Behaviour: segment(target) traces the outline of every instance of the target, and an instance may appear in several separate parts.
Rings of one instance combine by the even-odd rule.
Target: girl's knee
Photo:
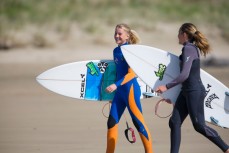
[[[214,137],[218,137],[218,133],[216,131],[209,127],[204,124],[196,123],[193,124],[195,130],[199,133],[203,134],[204,135]]]
[[[134,120],[132,120],[135,127],[136,127],[137,131],[140,131],[140,127],[138,123]]]
[[[171,118],[170,117],[169,124],[170,129],[172,129],[177,128],[181,126],[181,124],[175,120]]]
[[[194,123],[193,126],[196,131],[200,133],[205,133],[205,131],[204,126],[198,123]]]
[[[116,122],[114,118],[110,115],[107,122],[107,128],[109,129],[115,126],[116,124]]]
[[[148,132],[145,126],[141,123],[134,120],[133,119],[133,124],[134,124],[138,132],[145,136],[148,140],[149,139]]]

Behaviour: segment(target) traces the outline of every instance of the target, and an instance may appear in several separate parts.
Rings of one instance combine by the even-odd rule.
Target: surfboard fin
[[[150,97],[159,97],[159,95],[155,92],[151,93],[153,92],[145,92],[141,94],[145,95],[143,96]]]
[[[226,128],[224,127],[220,125],[219,124],[219,120],[218,120],[212,116],[211,115],[210,119],[212,123],[223,128]]]
[[[229,92],[225,92],[225,95],[228,96],[229,96]]]
[[[216,124],[217,126],[219,122],[219,121],[212,116],[210,118],[212,123]]]

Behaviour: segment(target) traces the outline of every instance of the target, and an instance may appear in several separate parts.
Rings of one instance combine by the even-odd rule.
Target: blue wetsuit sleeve
[[[167,89],[171,88],[185,81],[188,77],[190,73],[190,71],[192,64],[193,60],[196,59],[197,56],[198,58],[197,54],[196,48],[192,47],[194,46],[186,46],[183,48],[182,55],[181,65],[182,69],[181,72],[174,80],[167,84],[166,85]]]
[[[128,73],[121,79],[115,82],[115,85],[118,87],[127,83],[131,80],[136,77],[136,76],[133,70],[129,67],[128,69]]]

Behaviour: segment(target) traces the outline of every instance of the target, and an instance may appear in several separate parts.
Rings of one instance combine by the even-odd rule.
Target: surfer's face
[[[122,28],[116,28],[115,31],[114,38],[117,44],[120,45],[127,43],[129,38],[129,34]]]
[[[186,33],[185,33],[181,31],[179,31],[178,36],[179,44],[183,44],[182,45],[187,41],[186,37]]]

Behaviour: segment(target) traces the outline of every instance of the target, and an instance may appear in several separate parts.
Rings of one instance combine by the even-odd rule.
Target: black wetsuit
[[[194,44],[187,42],[182,49],[182,54],[180,55],[181,65],[181,72],[179,76],[171,82],[166,85],[168,89],[173,87],[181,83],[182,83],[182,89],[178,97],[171,117],[169,123],[171,130],[171,153],[178,153],[180,145],[181,137],[181,126],[183,122],[189,113],[193,125],[196,131],[200,133],[206,137],[218,146],[221,150],[225,152],[229,147],[220,137],[216,131],[209,127],[205,124],[204,113],[204,100],[206,93],[200,77],[200,63],[199,52],[197,48]]]

